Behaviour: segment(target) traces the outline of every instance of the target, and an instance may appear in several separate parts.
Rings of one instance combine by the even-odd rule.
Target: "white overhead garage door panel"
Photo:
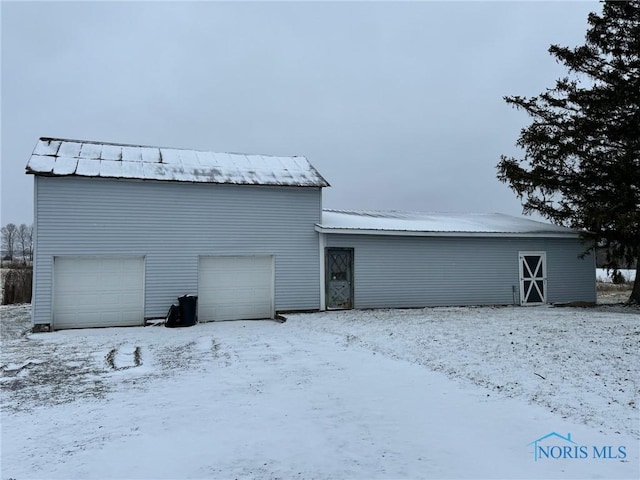
[[[257,319],[274,318],[274,260],[272,256],[218,256],[216,257],[201,257],[199,263],[198,304],[198,320],[202,322],[211,321],[247,319]]]
[[[55,329],[90,327],[125,326],[144,325],[144,259],[140,257],[54,257],[54,280],[53,325]]]

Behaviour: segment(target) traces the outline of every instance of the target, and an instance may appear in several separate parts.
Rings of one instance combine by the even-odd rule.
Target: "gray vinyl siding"
[[[36,190],[35,208],[37,231],[37,248],[35,253],[34,324],[51,322],[52,269],[54,256],[68,255],[105,256],[145,256],[145,318],[164,316],[178,295],[197,292],[199,255],[245,255],[266,254],[275,256],[275,310],[319,309],[320,303],[318,234],[314,230],[314,224],[320,221],[321,203],[321,189],[314,187],[241,186],[69,177],[47,177],[35,176]]]
[[[576,239],[550,239],[458,237],[427,237],[326,234],[326,247],[354,248],[354,308],[412,307],[435,306],[519,304],[519,262],[518,255],[520,251],[545,251],[547,263],[547,290],[549,303],[578,301],[595,302],[595,268],[592,254],[581,260],[577,258],[586,248]]]

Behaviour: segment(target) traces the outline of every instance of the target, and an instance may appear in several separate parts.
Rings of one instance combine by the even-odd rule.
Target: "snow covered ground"
[[[157,327],[95,329],[29,334],[29,306],[0,307],[3,343],[0,357],[2,416],[2,478],[356,478],[639,478],[640,309],[606,305],[597,308],[503,307],[352,311],[289,315],[286,324],[269,321],[225,322],[180,329]],[[534,458],[533,442],[553,432],[572,441],[553,436],[539,442],[553,458]]]

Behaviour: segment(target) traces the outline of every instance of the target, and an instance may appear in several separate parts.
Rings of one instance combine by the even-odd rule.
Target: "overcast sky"
[[[306,156],[332,186],[324,190],[325,208],[462,212],[498,212],[520,215],[522,209],[514,194],[495,177],[500,154],[518,154],[515,143],[520,129],[530,122],[526,114],[514,110],[501,99],[505,94],[536,95],[566,73],[546,51],[551,43],[570,46],[583,44],[588,12],[602,10],[597,2],[507,2],[319,3],[298,2],[222,3],[217,2],[95,3],[17,3],[1,1],[2,53],[2,170],[2,223],[31,223],[33,214],[33,177],[24,174],[24,167],[39,137],[43,136],[216,151]]]

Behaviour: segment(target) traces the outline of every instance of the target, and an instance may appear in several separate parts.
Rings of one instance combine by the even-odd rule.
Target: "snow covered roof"
[[[579,237],[579,231],[568,228],[498,213],[484,214],[462,214],[385,211],[350,211],[325,209],[322,213],[322,223],[316,225],[316,230],[323,233],[430,236],[504,236]]]
[[[305,187],[324,187],[329,185],[304,156],[286,157],[207,152],[181,149],[130,145],[47,138],[40,138],[26,167],[26,173],[47,176],[73,176],[115,178],[225,184],[294,186]]]

